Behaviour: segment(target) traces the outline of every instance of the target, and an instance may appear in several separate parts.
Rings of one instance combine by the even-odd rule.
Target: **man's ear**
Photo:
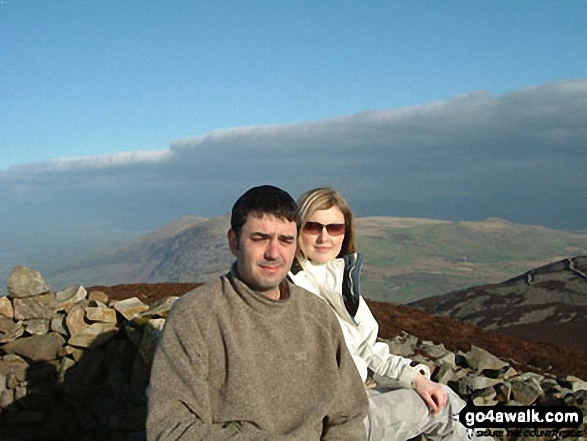
[[[232,229],[229,229],[227,235],[229,246],[232,253],[236,258],[238,251],[238,238],[237,236]]]

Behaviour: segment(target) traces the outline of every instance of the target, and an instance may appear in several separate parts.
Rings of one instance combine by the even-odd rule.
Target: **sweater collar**
[[[279,285],[281,296],[281,298],[277,300],[272,299],[259,292],[252,289],[244,282],[238,273],[235,262],[232,266],[230,271],[226,275],[237,294],[248,304],[253,307],[265,305],[268,307],[282,307],[287,303],[291,296],[291,292],[288,280],[283,280]]]

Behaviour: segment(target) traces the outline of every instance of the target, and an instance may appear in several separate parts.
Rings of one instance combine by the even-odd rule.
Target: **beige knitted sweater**
[[[367,400],[363,384],[345,344],[338,321],[328,306],[318,297],[288,282],[290,294],[287,299],[275,301],[251,290],[237,277],[233,269],[230,273],[185,295],[176,302],[169,316],[154,358],[149,393],[147,435],[149,440],[366,440],[364,421],[367,409]]]

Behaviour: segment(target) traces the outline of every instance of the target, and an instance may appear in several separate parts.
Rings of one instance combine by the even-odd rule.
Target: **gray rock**
[[[581,389],[579,390],[574,392],[573,396],[574,398],[573,404],[583,410],[584,415],[587,415],[587,390]],[[587,420],[587,416],[584,416],[584,422],[586,418]]]
[[[0,409],[5,409],[11,406],[14,402],[14,391],[12,390],[4,390],[0,395]]]
[[[69,312],[66,318],[66,324],[69,334],[73,337],[82,333],[86,328],[90,326],[85,320],[85,308],[81,305],[75,305]]]
[[[117,323],[116,311],[103,305],[98,305],[94,306],[89,306],[85,308],[85,312],[87,320],[94,322],[113,323]]]
[[[86,289],[82,286],[70,286],[64,290],[60,291],[55,294],[55,298],[54,309],[57,311],[69,311],[74,305],[87,298],[87,293]]]
[[[22,266],[18,266],[13,269],[8,278],[7,283],[7,288],[9,297],[14,298],[18,298],[29,297],[47,293],[50,291],[50,288],[39,272]]]
[[[50,329],[55,332],[57,332],[62,335],[65,336],[69,336],[69,334],[66,327],[66,315],[62,313],[59,313],[51,319],[50,325]]]
[[[379,340],[388,344],[391,353],[399,356],[408,357],[414,354],[418,342],[418,338],[405,332],[402,332],[402,335],[396,337],[391,340]]]
[[[535,380],[538,384],[544,380],[544,376],[540,374],[533,372],[525,372],[525,373],[518,374],[517,379],[524,381],[531,379]]]
[[[459,393],[463,395],[475,394],[482,390],[487,389],[492,389],[493,391],[493,386],[501,382],[498,380],[475,375],[476,376],[467,376],[462,378],[458,381],[458,385]]]
[[[580,378],[573,376],[568,376],[567,375],[566,380],[572,383],[572,390],[575,391],[583,390],[587,390],[587,382],[580,379]]]
[[[127,320],[133,320],[133,319],[149,309],[149,307],[136,297],[131,298],[119,301],[113,302],[112,306]]]
[[[465,359],[469,367],[479,373],[485,370],[496,371],[501,371],[508,368],[508,364],[492,354],[485,350],[476,346],[472,345],[470,350],[466,353],[460,353]]]
[[[400,337],[400,340],[404,343],[415,347],[416,346],[418,342],[418,338],[416,336],[406,333],[408,332],[403,331]]]
[[[433,373],[432,379],[437,382],[441,384],[447,385],[449,381],[453,381],[453,375],[455,372],[455,370],[449,363],[443,362],[438,364],[438,368]]]
[[[140,318],[142,319],[144,318],[149,319],[157,317],[165,319],[172,307],[175,301],[180,298],[176,296],[171,296],[160,300],[153,305],[152,305],[150,309],[140,314]]]
[[[455,383],[467,376],[470,370],[466,369],[457,368],[456,365],[442,361],[437,363],[438,368],[433,375],[433,379],[439,383],[447,385],[454,382]]]
[[[106,323],[101,323],[97,322],[90,325],[80,333],[71,337],[68,342],[69,345],[76,347],[86,348],[93,347],[97,347],[102,345],[116,335],[119,330],[116,324]]]
[[[477,391],[474,395],[473,403],[478,406],[492,406],[497,404],[496,395],[496,391],[492,388],[486,388]]]
[[[385,342],[389,346],[389,350],[392,354],[400,356],[407,357],[414,353],[414,347],[406,343],[393,339],[395,340],[380,340]]]
[[[51,293],[24,298],[16,298],[13,300],[14,316],[17,320],[24,320],[41,318],[50,319],[54,316],[53,304],[55,296]]]
[[[6,343],[2,348],[7,354],[16,354],[26,359],[33,361],[46,361],[56,359],[59,351],[65,343],[65,341],[63,337],[57,333],[53,332],[43,335],[21,338],[21,339]]]
[[[445,356],[448,352],[443,344],[435,344],[430,341],[422,341],[419,346],[419,347],[425,354],[434,359],[436,359]]]
[[[61,349],[59,353],[59,357],[68,357],[72,358],[76,362],[80,360],[83,356],[85,351],[83,350],[86,348],[79,348],[68,345],[66,345]]]
[[[22,375],[21,373],[13,372],[8,372],[7,376],[6,377],[6,388],[10,390],[15,390],[19,385],[20,384],[26,380],[22,379],[19,379],[18,374]],[[26,379],[26,375],[25,373],[25,377]]]
[[[544,392],[549,394],[551,393],[555,393],[561,390],[562,389],[561,387],[555,379],[547,378],[541,382],[541,386]]]
[[[4,296],[0,296],[0,316],[3,316],[12,320],[14,316],[14,312],[12,303],[9,298]]]
[[[73,359],[66,357],[61,357],[59,365],[57,371],[57,376],[58,380],[62,383],[65,379],[65,377],[69,369],[70,369],[76,365],[76,363]]]
[[[8,376],[13,376],[17,382],[25,381],[26,377],[26,373],[30,365],[23,359],[19,356],[14,354],[9,354],[4,356],[0,360],[0,375],[3,375],[8,383]]]
[[[523,405],[530,405],[537,401],[543,393],[542,389],[538,380],[534,377],[527,376],[523,379],[515,379],[511,381],[512,389],[511,393],[513,400]]]
[[[49,332],[49,325],[50,323],[48,319],[31,319],[23,321],[23,325],[26,332],[31,335],[41,335],[45,334]]]
[[[13,341],[23,335],[24,329],[21,322],[14,322],[13,320],[1,315],[0,316],[0,344]]]
[[[457,369],[456,361],[455,358],[455,354],[451,352],[447,352],[447,354],[442,357],[438,358],[435,362],[439,364],[445,363],[449,365],[455,370]]]
[[[109,298],[107,294],[101,291],[95,290],[97,291],[92,291],[88,294],[88,298],[90,301],[94,301],[103,304],[107,305],[109,301]]]
[[[27,388],[22,386],[16,386],[18,387],[14,388],[14,397],[16,401],[20,401],[21,400],[27,396]]]
[[[505,379],[510,379],[518,375],[518,372],[511,366],[500,376]]]
[[[436,366],[433,360],[431,360],[427,358],[420,354],[416,354],[409,358],[412,360],[411,366],[416,367],[416,365],[422,365],[427,366],[429,370],[431,373],[435,370]],[[424,369],[422,373],[425,372]]]
[[[572,400],[574,396],[574,393],[571,389],[563,388],[559,385],[553,388],[549,388],[545,391],[545,395],[540,399],[540,405],[564,405],[569,403],[569,398]]]
[[[494,386],[496,393],[495,397],[498,403],[503,404],[507,404],[510,399],[511,393],[511,383],[507,382],[503,382],[495,385]]]

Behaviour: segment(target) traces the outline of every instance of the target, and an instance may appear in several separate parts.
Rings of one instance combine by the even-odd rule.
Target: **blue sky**
[[[333,185],[345,195],[357,216],[375,215],[476,221],[498,216],[513,222],[587,231],[587,143],[587,1],[277,1],[228,1],[0,0],[0,277],[16,264],[35,265],[40,271],[78,254],[131,240],[183,215],[218,216],[226,214],[238,196],[251,186],[269,183],[280,186],[297,198],[304,190],[323,185]]]
[[[165,148],[178,139],[207,134],[215,129],[286,124],[342,116],[372,109],[392,109],[420,105],[481,89],[495,95],[551,81],[587,77],[587,2],[581,1],[314,1],[132,1],[4,0],[0,5],[0,171],[13,166],[59,158]]]

